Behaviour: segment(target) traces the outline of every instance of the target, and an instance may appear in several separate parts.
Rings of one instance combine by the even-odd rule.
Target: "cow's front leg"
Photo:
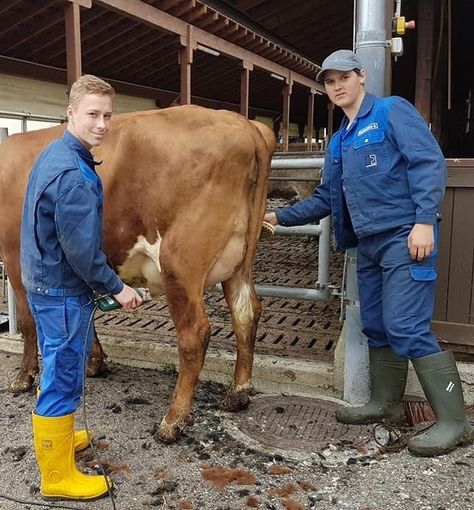
[[[189,419],[192,401],[196,384],[204,362],[205,355],[210,337],[210,326],[201,297],[197,303],[183,303],[184,294],[176,301],[167,294],[171,314],[176,327],[179,358],[179,373],[177,382],[168,411],[161,423],[155,430],[154,436],[156,440],[168,443],[174,442],[187,424]]]
[[[247,408],[250,402],[250,398],[255,392],[252,382],[252,372],[254,356],[254,350],[257,327],[261,311],[260,302],[250,278],[242,278],[242,275],[238,274],[223,284],[224,294],[231,313],[232,325],[236,336],[237,354],[233,382],[222,403],[222,409],[229,411],[237,411]]]
[[[105,362],[106,355],[99,341],[96,331],[94,327],[93,334],[93,343],[91,352],[89,356],[87,368],[87,376],[92,377],[99,377],[109,373],[110,370]]]

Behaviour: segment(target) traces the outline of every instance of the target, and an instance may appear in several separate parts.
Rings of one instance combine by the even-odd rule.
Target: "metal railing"
[[[307,288],[269,285],[257,284],[256,289],[257,293],[262,296],[310,300],[327,300],[333,294],[337,293],[336,287],[329,282],[329,274],[330,242],[331,220],[329,216],[320,221],[318,225],[308,225],[292,227],[276,226],[275,235],[306,235],[319,238],[317,280],[312,288]],[[273,158],[271,165],[272,170],[277,169],[293,170],[321,169],[325,160],[319,154],[315,157],[306,155],[301,157],[285,157]],[[319,181],[318,177],[312,178],[291,176],[282,178],[271,176],[269,180],[280,180],[300,182],[306,182]]]

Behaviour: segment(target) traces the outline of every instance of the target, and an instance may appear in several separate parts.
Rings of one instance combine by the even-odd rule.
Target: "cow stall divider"
[[[329,280],[329,268],[331,233],[331,220],[329,216],[320,221],[318,225],[309,225],[290,227],[276,226],[275,235],[304,235],[319,238],[317,280],[313,288],[305,288],[257,284],[256,289],[258,295],[281,298],[300,299],[316,301],[323,300],[328,300],[331,295],[339,295],[339,290],[337,286],[331,284]],[[314,156],[308,157],[307,151],[304,156],[298,157],[293,152],[290,157],[273,157],[271,165],[271,170],[287,170],[291,172],[301,170],[317,170],[323,168],[324,158],[318,153]],[[302,182],[320,181],[320,174],[314,178],[295,176],[275,176],[271,175],[269,181],[279,181]]]

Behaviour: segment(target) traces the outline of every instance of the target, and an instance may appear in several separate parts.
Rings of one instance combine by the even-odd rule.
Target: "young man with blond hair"
[[[126,310],[141,304],[141,298],[132,288],[124,284],[117,275],[107,264],[107,259],[102,250],[102,223],[103,193],[101,181],[95,170],[96,163],[90,150],[101,144],[110,128],[114,90],[110,84],[92,75],[84,75],[71,86],[67,110],[68,124],[63,136],[49,144],[38,157],[31,171],[23,207],[21,234],[21,260],[22,280],[27,292],[30,309],[35,319],[39,346],[42,356],[42,369],[38,397],[33,415],[33,429],[35,452],[41,477],[41,493],[44,497],[85,500],[101,497],[108,492],[111,482],[103,476],[87,476],[76,469],[73,452],[88,446],[90,440],[86,431],[74,432],[74,413],[80,402],[82,391],[85,361],[91,351],[92,335],[93,291],[103,294],[112,294]]]

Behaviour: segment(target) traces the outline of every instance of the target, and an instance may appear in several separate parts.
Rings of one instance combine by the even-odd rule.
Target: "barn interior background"
[[[321,86],[313,80],[319,64],[332,50],[353,45],[355,2],[348,0],[121,0],[4,0],[0,7],[0,125],[8,128],[10,134],[55,124],[64,120],[67,86],[81,73],[94,73],[110,81],[118,91],[117,111],[130,111],[190,103],[234,110],[272,125],[283,151],[322,150],[341,115],[329,106]],[[474,219],[469,212],[474,196],[474,147],[471,105],[473,82],[473,32],[470,27],[474,6],[469,0],[387,0],[387,34],[403,40],[404,53],[392,60],[386,75],[387,91],[407,98],[419,108],[442,146],[449,164],[449,179],[441,242],[440,278],[434,327],[441,339],[455,349],[460,356],[470,359],[474,351]],[[406,22],[414,20],[417,27],[406,30],[400,17],[391,18],[398,8]],[[281,339],[273,344],[274,353],[282,346]],[[398,18],[397,30],[392,30]]]

